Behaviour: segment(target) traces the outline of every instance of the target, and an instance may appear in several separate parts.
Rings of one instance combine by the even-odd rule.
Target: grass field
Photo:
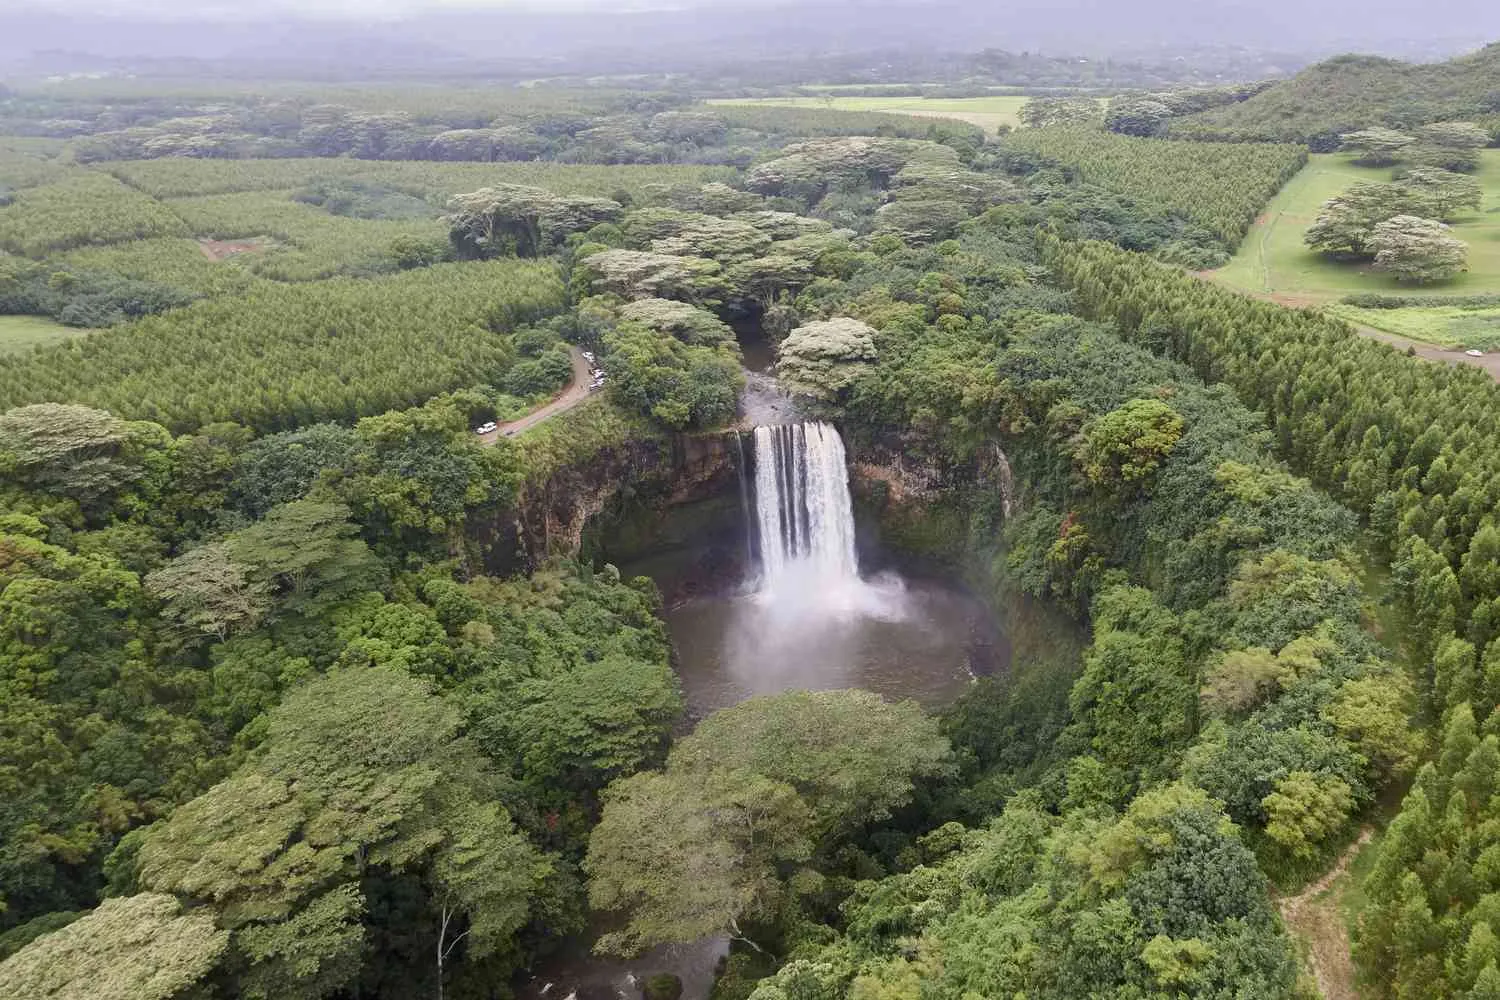
[[[23,353],[35,347],[54,344],[90,333],[90,330],[62,325],[43,317],[23,315],[0,315],[0,356]]]
[[[1217,281],[1255,293],[1271,295],[1290,304],[1317,304],[1358,292],[1443,295],[1500,292],[1500,150],[1485,150],[1477,177],[1486,192],[1481,211],[1462,219],[1453,227],[1455,236],[1469,244],[1469,271],[1446,283],[1417,287],[1401,283],[1367,264],[1336,263],[1304,247],[1303,236],[1324,202],[1357,182],[1390,180],[1390,169],[1351,166],[1348,154],[1313,155],[1308,165],[1282,189],[1256,223],[1229,264],[1214,273]]]
[[[1340,304],[1324,306],[1324,311],[1348,321],[1451,349],[1475,348],[1489,352],[1500,350],[1500,307],[1467,310],[1451,306],[1401,308],[1397,309],[1369,309]]]
[[[1019,126],[1019,112],[1030,98],[1023,96],[997,96],[974,98],[930,99],[919,97],[879,97],[832,96],[826,97],[746,99],[728,99],[710,100],[709,104],[766,105],[818,109],[885,112],[927,117],[950,118],[969,122],[993,134],[1001,125]]]

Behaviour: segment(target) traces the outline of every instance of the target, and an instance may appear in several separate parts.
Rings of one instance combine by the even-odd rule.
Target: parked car
[[[497,429],[497,424],[493,421],[488,421],[475,428],[475,433],[481,435],[492,432]]]

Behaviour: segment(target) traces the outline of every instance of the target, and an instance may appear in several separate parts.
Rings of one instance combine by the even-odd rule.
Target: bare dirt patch
[[[1338,903],[1351,862],[1372,836],[1372,829],[1366,828],[1329,871],[1299,894],[1278,899],[1278,908],[1288,928],[1305,946],[1306,963],[1324,1000],[1361,1000],[1355,984],[1355,971],[1351,957],[1348,930]]]
[[[263,238],[255,238],[244,240],[224,241],[201,238],[196,240],[203,255],[212,261],[222,261],[238,255],[261,252],[269,248],[271,241]]]

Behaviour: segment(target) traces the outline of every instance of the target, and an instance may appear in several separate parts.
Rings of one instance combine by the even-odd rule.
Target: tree
[[[1379,675],[1374,674],[1345,682],[1323,712],[1323,718],[1359,747],[1373,766],[1388,778],[1404,775],[1415,765],[1423,746],[1422,734],[1411,727],[1409,720],[1413,698],[1410,683],[1402,672],[1394,671]]]
[[[1169,774],[1193,731],[1197,689],[1185,659],[1180,622],[1143,588],[1119,586],[1101,592],[1093,607],[1095,638],[1085,657],[1083,672],[1069,694],[1072,737],[1086,742],[1090,750],[1115,776],[1117,799],[1134,786]]]
[[[804,324],[794,329],[778,347],[778,375],[787,388],[823,399],[836,399],[848,390],[859,377],[876,361],[875,330],[862,322],[846,316]]]
[[[567,236],[619,218],[623,211],[621,204],[605,198],[559,195],[545,189],[512,184],[499,184],[452,198],[448,220],[453,244],[460,255],[468,257],[491,257],[508,253],[523,257],[541,256],[560,245]]]
[[[624,226],[627,240],[636,248],[673,256],[712,259],[726,265],[754,258],[764,253],[771,245],[771,237],[750,222],[735,218],[725,218],[664,208],[650,208],[631,213]]]
[[[1204,683],[1200,698],[1206,711],[1215,714],[1233,714],[1249,710],[1276,692],[1282,682],[1282,668],[1275,655],[1263,646],[1226,653],[1210,671]]]
[[[145,577],[146,588],[164,602],[163,615],[191,634],[211,635],[222,641],[233,631],[254,627],[269,609],[269,582],[264,579],[251,580],[249,567],[232,560],[224,543],[210,543],[191,550]]]
[[[1407,279],[1421,283],[1450,279],[1465,269],[1468,245],[1450,235],[1450,228],[1439,221],[1408,215],[1399,215],[1374,226],[1368,245],[1374,253],[1376,267],[1394,274],[1399,279]]]
[[[1305,771],[1293,771],[1277,782],[1274,792],[1266,797],[1262,803],[1269,819],[1265,830],[1268,836],[1296,857],[1306,858],[1315,856],[1322,844],[1345,825],[1355,805],[1350,787],[1336,776],[1315,774]]]
[[[1399,181],[1401,185],[1419,192],[1431,205],[1435,216],[1442,221],[1450,221],[1464,208],[1478,211],[1482,203],[1483,190],[1475,179],[1447,170],[1418,167],[1407,171]]]
[[[1096,420],[1086,428],[1078,458],[1086,476],[1096,484],[1133,483],[1148,477],[1171,452],[1182,434],[1185,424],[1183,418],[1159,398],[1133,399]]]
[[[747,941],[739,921],[768,917],[781,891],[781,867],[806,861],[812,854],[809,809],[790,786],[753,775],[736,773],[705,782],[697,775],[645,772],[615,783],[606,792],[602,817],[591,833],[586,864],[590,904],[597,909],[629,913],[626,926],[599,939],[599,950],[629,955],[660,943],[693,941],[709,935],[728,933]]]
[[[1344,134],[1341,138],[1341,150],[1359,153],[1353,162],[1365,166],[1390,166],[1399,161],[1404,150],[1416,142],[1415,137],[1395,130],[1381,127],[1375,127]]]
[[[134,427],[105,411],[72,404],[41,403],[14,409],[0,415],[0,472],[32,488],[69,497],[88,507],[142,476],[138,461],[132,461],[132,440]]]
[[[635,322],[625,321],[605,335],[606,367],[610,374],[610,396],[625,407],[647,415],[671,428],[712,427],[732,420],[743,379],[737,344],[731,341],[712,346],[694,346]]]
[[[1105,125],[1110,131],[1133,136],[1154,136],[1160,134],[1172,115],[1172,110],[1166,105],[1150,98],[1124,96],[1112,99],[1108,105],[1105,117]]]
[[[464,924],[466,953],[471,958],[494,954],[527,919],[530,900],[551,867],[519,834],[496,802],[501,786],[463,731],[458,711],[404,671],[379,666],[335,670],[292,691],[269,716],[260,750],[229,778],[182,806],[144,838],[135,861],[142,887],[211,903],[232,939],[241,995],[258,1000],[326,996],[358,975],[364,947],[362,880],[405,872],[420,878],[434,908],[436,954],[451,957],[455,918]]]
[[[659,943],[689,941],[725,932],[753,944],[740,921],[768,918],[787,888],[787,881],[816,851],[831,852],[860,824],[881,819],[910,798],[914,781],[944,772],[950,748],[933,721],[912,703],[888,704],[869,692],[852,691],[798,692],[753,699],[712,715],[671,751],[664,772],[646,772],[618,781],[606,791],[603,815],[591,835],[586,865],[591,905],[628,914],[624,928],[601,939],[600,949],[630,954]]]
[[[691,345],[715,345],[734,342],[734,332],[714,314],[687,303],[657,298],[648,298],[629,302],[619,308],[619,315],[625,320],[643,324]]]
[[[1026,127],[1044,127],[1052,125],[1071,126],[1097,126],[1102,123],[1103,117],[1099,102],[1089,98],[1056,98],[1034,97],[1029,99],[1020,112],[1020,120]]]
[[[583,256],[577,266],[577,280],[585,287],[597,292],[614,294],[627,299],[658,298],[676,298],[695,302],[711,297],[718,286],[717,277],[722,269],[716,261],[699,258],[686,258],[646,251],[606,249]]]
[[[1304,242],[1311,248],[1337,257],[1358,258],[1373,256],[1375,250],[1369,245],[1375,226],[1398,215],[1431,214],[1433,209],[1427,193],[1418,187],[1393,184],[1359,183],[1324,203],[1317,218],[1304,235]]]
[[[281,606],[298,613],[311,613],[331,602],[378,584],[382,570],[364,542],[357,537],[348,506],[329,501],[299,500],[274,507],[261,521],[228,535],[222,544],[225,557],[246,568],[250,582],[268,588]]]
[[[1478,151],[1490,143],[1491,137],[1486,129],[1471,122],[1436,122],[1421,126],[1417,131],[1420,142],[1410,153],[1410,159],[1420,166],[1467,173],[1476,170],[1479,162]]]
[[[855,690],[815,692],[793,691],[774,696],[754,698],[713,714],[673,750],[667,767],[706,775],[744,771],[790,785],[809,806],[819,838],[836,837],[864,824],[887,818],[892,810],[910,799],[913,781],[946,773],[949,748],[936,723],[913,702],[889,703],[869,691]]]
[[[36,939],[0,965],[0,996],[23,1000],[170,1000],[198,996],[197,987],[225,954],[230,933],[216,928],[214,911],[200,908],[185,911],[175,896],[147,893],[107,899],[95,910],[61,929]]]

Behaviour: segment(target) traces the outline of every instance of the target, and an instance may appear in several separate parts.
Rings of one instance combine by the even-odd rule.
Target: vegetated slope
[[[1500,389],[1479,369],[1422,364],[1357,335],[1342,322],[1245,298],[1103,244],[1054,244],[1048,256],[1088,314],[1118,321],[1131,335],[1192,364],[1204,376],[1229,382],[1248,403],[1264,410],[1286,458],[1366,516],[1378,551],[1393,560],[1398,594],[1413,616],[1410,642],[1419,659],[1457,633],[1485,649],[1500,633],[1500,532],[1491,515],[1500,492],[1500,455],[1488,444],[1500,430]]]
[[[0,365],[0,410],[41,401],[84,402],[128,418],[156,420],[178,431],[217,421],[236,421],[266,432],[322,420],[346,420],[418,403],[442,391],[494,379],[512,363],[516,352],[504,333],[519,323],[562,309],[565,292],[553,264],[504,261],[485,264],[442,265],[383,279],[361,281],[341,279],[298,286],[260,285],[243,297],[207,301]]]
[[[1265,871],[1283,875],[1335,846],[1352,813],[1389,779],[1343,714],[1362,689],[1400,690],[1396,670],[1361,626],[1357,578],[1344,554],[1355,533],[1354,517],[1271,458],[1259,417],[1221,388],[1094,325],[1046,312],[1067,300],[1005,274],[995,228],[987,220],[970,228],[950,255],[891,254],[888,273],[925,273],[915,302],[944,300],[940,314],[855,295],[838,305],[880,326],[877,361],[850,397],[849,424],[900,430],[903,453],[949,461],[1001,447],[1027,497],[1006,519],[1003,565],[1013,586],[1091,609],[1091,644],[1071,691],[1054,701],[1023,693],[1017,679],[1035,666],[1018,660],[1015,674],[979,683],[948,716],[949,733],[981,778],[957,798],[988,824],[961,837],[951,828],[919,846],[921,863],[858,889],[841,905],[839,935],[801,937],[793,959],[755,995],[771,1000],[797,996],[1027,997],[1054,1000],[1090,995],[1295,997],[1295,960],[1267,905]],[[1300,831],[1276,805],[1307,785],[1336,792]],[[1163,957],[1191,949],[1194,981],[1215,988],[1173,990]],[[997,532],[981,504],[967,537],[982,545]],[[1272,649],[1283,653],[1277,680],[1241,682],[1273,661]],[[1008,324],[1002,345],[988,323]]]
[[[1285,144],[1209,144],[1130,137],[1093,129],[1044,128],[1023,130],[1005,137],[1004,145],[1007,150],[1035,154],[1074,169],[1086,181],[1178,215],[1204,227],[1233,250],[1267,201],[1307,162],[1307,152],[1302,147]]]
[[[1486,119],[1500,123],[1500,42],[1473,54],[1438,64],[1414,64],[1373,56],[1345,55],[1319,63],[1245,101],[1188,117],[1173,125],[1173,135],[1306,142],[1317,152],[1337,149],[1340,134],[1372,125],[1408,127],[1432,121]]]

